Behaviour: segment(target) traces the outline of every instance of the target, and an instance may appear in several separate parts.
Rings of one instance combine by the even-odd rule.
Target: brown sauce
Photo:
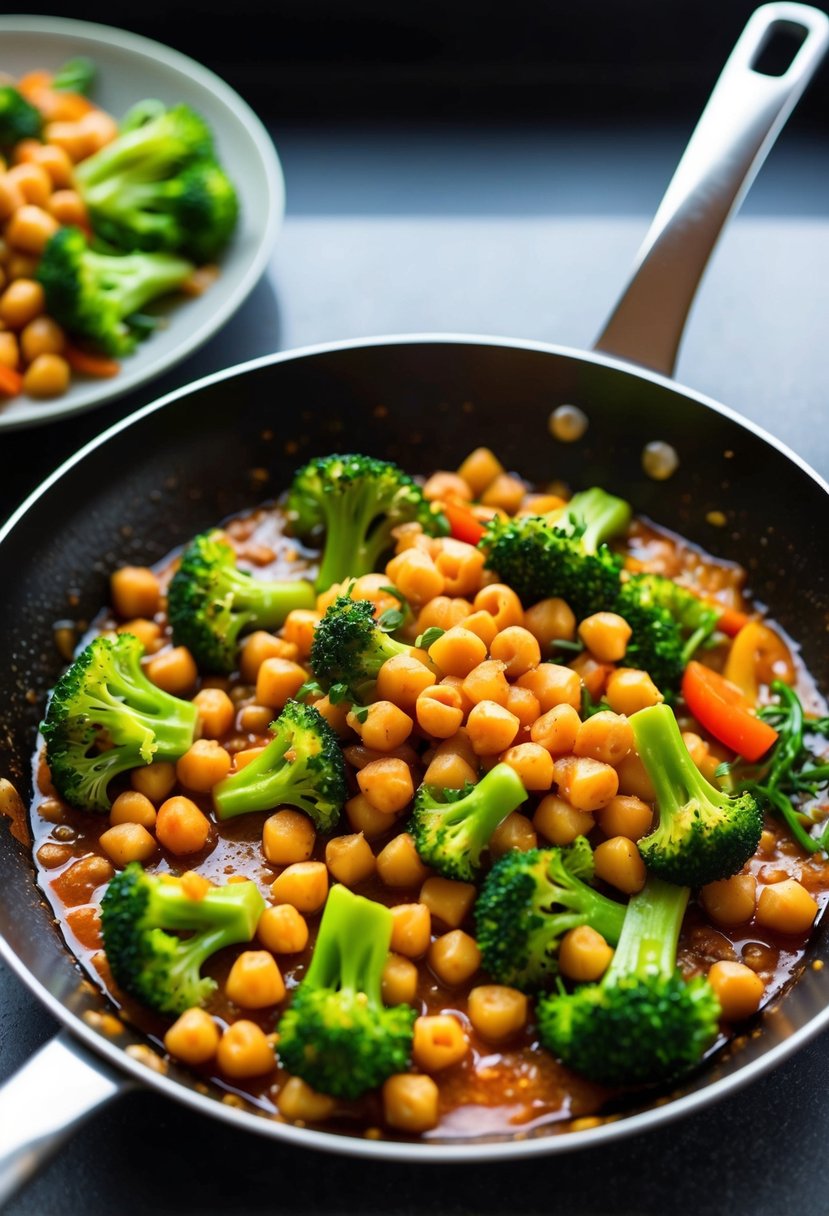
[[[618,1096],[575,1075],[540,1048],[532,1021],[506,1047],[494,1048],[475,1033],[466,1012],[466,993],[485,978],[480,973],[462,988],[447,988],[422,960],[415,1006],[419,1013],[454,1012],[467,1029],[471,1048],[463,1062],[435,1075],[440,1089],[440,1122],[424,1139],[526,1136],[543,1127],[596,1116],[618,1109]],[[98,842],[109,818],[71,809],[50,793],[41,758],[35,756],[38,792],[30,812],[39,882],[50,903],[69,948],[95,982],[104,987],[123,1018],[147,1034],[163,1054],[163,1034],[170,1021],[153,1014],[116,989],[108,972],[101,946],[98,904],[113,868]],[[712,925],[697,902],[691,901],[680,940],[679,963],[686,975],[705,971],[716,958],[746,961],[766,982],[763,1007],[773,1002],[802,969],[808,935],[776,936],[750,922],[730,930]],[[271,812],[257,812],[213,827],[203,852],[178,858],[159,848],[147,869],[177,873],[192,869],[220,884],[236,873],[255,880],[266,897],[279,869],[266,862],[261,847],[262,824]],[[629,552],[636,565],[688,582],[732,607],[743,607],[743,571],[733,564],[721,562],[646,520],[637,519],[631,528]],[[268,504],[225,526],[239,548],[240,561],[268,578],[281,578],[290,570],[314,573],[313,556],[284,535],[281,509]],[[809,856],[790,840],[778,821],[768,819],[764,851],[745,866],[761,885],[789,876],[798,878],[824,909],[829,896],[829,863],[819,855]],[[396,1136],[384,1128],[379,1096],[370,1094],[357,1102],[340,1103],[325,1128],[360,1135]],[[275,1101],[284,1078],[279,1069],[262,1080],[232,1082],[205,1067],[203,1077],[268,1116],[280,1118]],[[210,1011],[223,1026],[242,1016],[257,1021],[267,1033],[272,1032],[283,1006],[259,1012],[241,1011],[224,998],[222,982],[236,953],[227,949],[204,968],[220,982]],[[278,957],[288,993],[300,982],[312,952],[319,915],[308,918],[312,936],[303,954]],[[354,889],[387,904],[414,902],[418,890],[389,889],[376,876]],[[267,740],[235,730],[221,741],[232,753]],[[253,700],[252,691],[234,678],[206,681],[232,690],[238,707]],[[815,692],[806,672],[798,668],[798,689],[812,698]],[[405,815],[384,838],[370,840],[374,854],[405,824]],[[163,585],[173,569],[174,553],[157,569]],[[89,634],[115,624],[105,609]],[[210,797],[186,791],[210,817]],[[325,839],[318,833],[314,858],[323,859]],[[435,920],[433,938],[448,928]],[[722,1043],[733,1030],[723,1025]],[[344,816],[341,832],[352,831]],[[461,926],[474,934],[471,922]]]

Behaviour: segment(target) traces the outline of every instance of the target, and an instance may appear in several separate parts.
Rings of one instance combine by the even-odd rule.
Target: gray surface
[[[434,181],[410,170],[405,139],[388,136],[385,151],[355,133],[348,156],[331,134],[292,132],[282,150],[288,184],[288,218],[268,275],[236,318],[205,349],[145,393],[61,425],[2,439],[6,478],[0,494],[0,515],[6,514],[74,445],[151,397],[215,369],[273,350],[339,338],[422,330],[455,330],[590,345],[620,290],[684,135],[651,144],[633,139],[618,161],[629,175],[614,209],[614,183],[604,176],[604,137],[583,132],[569,160],[562,144],[560,170],[583,218],[574,218],[569,203],[544,212],[545,178],[539,178],[535,144],[500,136],[471,147],[448,136],[420,138],[414,163],[440,165]],[[821,1215],[827,1211],[829,1037],[822,1036],[773,1074],[714,1108],[645,1137],[551,1162],[429,1169],[410,1176],[404,1167],[297,1153],[190,1114],[150,1093],[132,1094],[95,1118],[5,1210],[9,1216],[135,1216],[150,1212],[259,1216],[265,1213],[481,1213],[662,1214]],[[811,152],[788,158],[782,177],[774,155],[754,189],[771,176],[765,203],[736,217],[716,253],[688,326],[676,377],[694,389],[711,394],[772,430],[825,475],[829,475],[825,396],[829,367],[826,321],[829,310],[829,194],[819,187],[827,161],[825,146],[817,167]],[[17,980],[0,968],[0,1079],[10,1075],[55,1027]],[[390,200],[391,183],[409,181],[410,212]],[[481,200],[507,174],[518,206],[501,185],[498,206]],[[771,1167],[777,1149],[784,1170]]]

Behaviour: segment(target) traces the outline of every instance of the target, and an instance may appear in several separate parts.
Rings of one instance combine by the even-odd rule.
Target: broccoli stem
[[[318,590],[324,590],[341,580],[344,560],[352,577],[359,577],[373,570],[379,556],[388,544],[388,534],[381,526],[377,526],[377,536],[373,543],[368,531],[378,511],[378,502],[374,485],[370,483],[365,486],[351,486],[348,492],[335,500],[335,509],[329,509],[326,514],[326,535],[324,551],[315,583]]]
[[[672,709],[667,704],[658,704],[638,711],[631,719],[638,753],[651,779],[661,814],[668,816],[693,800],[719,807],[725,807],[730,801],[727,795],[708,782],[694,763],[684,742]]]
[[[121,317],[128,317],[160,296],[179,289],[192,266],[187,260],[171,254],[156,253],[149,257],[145,254],[124,254],[118,255],[100,254],[89,249],[83,256],[89,271],[105,291],[116,293],[118,298],[118,310]]]
[[[649,874],[645,886],[631,897],[627,905],[621,932],[614,954],[602,983],[610,986],[619,978],[633,974],[642,978],[657,975],[667,978],[675,971],[679,936],[691,890],[663,880],[653,874]]]
[[[214,788],[213,797],[217,815],[221,821],[255,810],[261,810],[276,806],[282,801],[294,802],[294,795],[297,791],[293,766],[284,760],[292,741],[289,736],[280,731],[266,746],[263,751],[241,770],[243,781],[237,782],[227,777]],[[314,793],[309,782],[308,787],[309,794]],[[282,796],[289,793],[293,796],[289,799]]]
[[[392,931],[392,917],[388,908],[374,901],[354,897],[342,884],[335,884],[330,890],[313,955],[303,983],[309,988],[331,989],[353,993],[363,993],[371,1006],[380,1006],[382,1002],[382,975]]]
[[[558,526],[573,517],[577,526],[583,528],[582,543],[585,552],[595,554],[601,545],[627,528],[631,518],[631,507],[626,501],[610,494],[599,486],[577,492],[562,508],[551,516],[551,522]]]

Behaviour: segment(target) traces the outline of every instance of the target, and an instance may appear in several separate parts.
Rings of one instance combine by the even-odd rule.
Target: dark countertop
[[[508,132],[290,129],[274,130],[288,181],[288,215],[268,273],[235,318],[204,349],[141,393],[67,422],[0,436],[4,467],[0,519],[79,443],[146,401],[209,372],[271,351],[340,338],[420,331],[452,331],[546,340],[573,347],[590,346],[620,290],[688,132],[668,129],[612,137],[586,129],[575,139]],[[712,1214],[821,1216],[828,1210],[829,1038],[825,1033],[774,1072],[716,1106],[638,1138],[547,1160],[417,1169],[300,1152],[188,1112],[151,1092],[132,1093],[92,1119],[5,1209],[9,1216],[135,1216],[152,1211],[251,1216],[267,1213],[362,1212],[391,1216],[510,1213]],[[676,379],[724,402],[777,435],[822,474],[829,477],[829,440],[824,399],[829,376],[829,200],[826,148],[785,134],[716,252],[691,316]],[[0,1081],[54,1034],[56,1025],[15,977],[0,966]],[[770,1167],[773,1145],[784,1168]]]

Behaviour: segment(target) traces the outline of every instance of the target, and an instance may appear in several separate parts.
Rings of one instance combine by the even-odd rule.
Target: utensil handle
[[[0,1205],[4,1204],[52,1155],[86,1118],[102,1105],[133,1087],[134,1083],[110,1068],[100,1059],[87,1051],[64,1031],[48,1042],[0,1088]]]
[[[813,7],[781,0],[755,9],[728,59],[694,131],[637,256],[631,279],[593,348],[671,376],[687,316],[700,281],[717,240],[731,213],[736,210],[778,135],[829,46],[829,15]],[[762,52],[776,34],[802,35],[802,41],[784,74],[775,76],[756,70]]]

